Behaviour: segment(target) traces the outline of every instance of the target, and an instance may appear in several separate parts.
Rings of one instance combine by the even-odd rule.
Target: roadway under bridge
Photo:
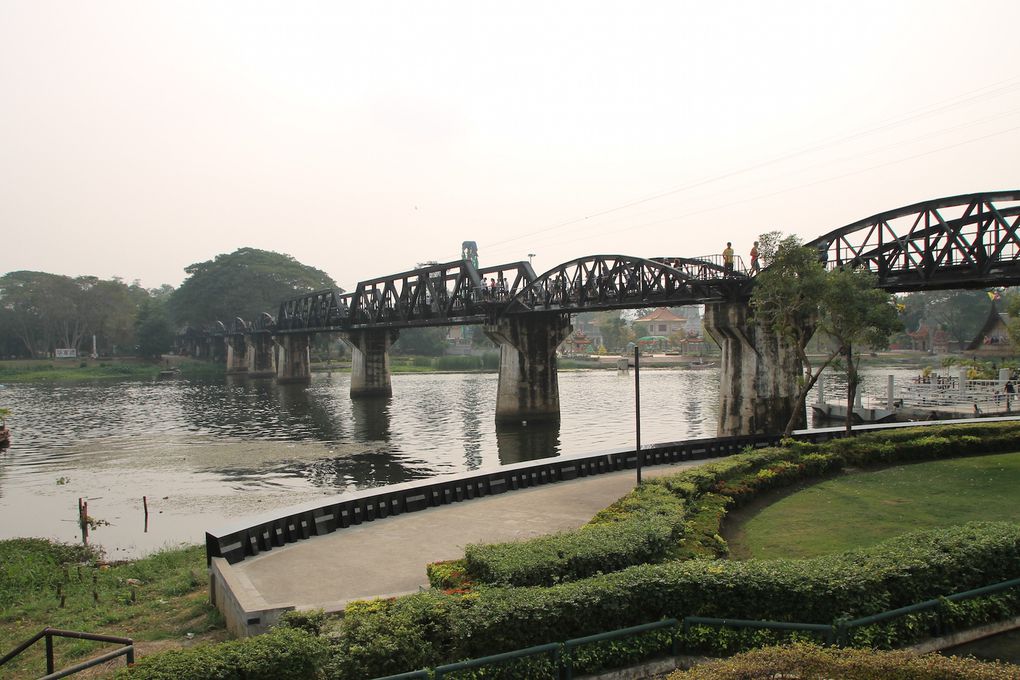
[[[705,327],[722,348],[719,436],[780,432],[794,410],[798,379],[803,370],[794,348],[752,322],[748,305],[755,278],[739,266],[727,269],[720,256],[643,258],[618,254],[583,256],[538,275],[526,261],[479,268],[470,257],[361,282],[351,291],[317,290],[282,302],[275,317],[266,312],[253,322],[240,319],[203,332],[188,331],[181,340],[185,353],[226,360],[229,372],[293,382],[310,381],[310,337],[318,333],[338,333],[352,349],[351,397],[392,395],[388,351],[402,329],[426,326],[477,325],[501,348],[496,414],[497,423],[559,420],[556,349],[571,334],[570,316],[579,312],[705,304]],[[827,267],[862,267],[876,274],[880,287],[891,292],[1020,285],[1020,189],[940,198],[881,213],[831,231],[809,242]]]

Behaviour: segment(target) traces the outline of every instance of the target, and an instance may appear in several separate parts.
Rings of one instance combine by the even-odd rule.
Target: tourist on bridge
[[[750,268],[749,273],[754,274],[760,272],[758,241],[754,241],[750,253]]]
[[[726,247],[722,253],[723,261],[726,275],[732,275],[733,271],[734,253],[731,242],[727,242]]]

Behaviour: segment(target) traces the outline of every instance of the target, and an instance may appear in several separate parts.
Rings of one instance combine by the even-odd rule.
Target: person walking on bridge
[[[733,271],[734,253],[731,242],[727,242],[726,247],[723,251],[722,254],[725,272],[727,276],[732,275]]]
[[[759,242],[754,240],[750,253],[750,265],[749,274],[755,274],[760,271],[759,254],[758,248]]]

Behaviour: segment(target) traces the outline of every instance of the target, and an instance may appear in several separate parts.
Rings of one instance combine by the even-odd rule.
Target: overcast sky
[[[869,215],[925,199],[977,191],[1020,188],[1020,4],[1017,0],[800,2],[484,2],[253,2],[196,2],[0,0],[0,272],[23,269],[180,285],[187,265],[247,246],[287,253],[330,274],[341,286],[408,269],[421,260],[457,260],[462,240],[477,240],[483,265],[533,258],[538,272],[583,255],[694,256],[720,252],[728,239],[743,257],[757,234],[776,228],[808,239]]]

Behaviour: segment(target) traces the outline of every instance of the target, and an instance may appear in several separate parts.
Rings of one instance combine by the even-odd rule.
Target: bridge
[[[748,305],[755,278],[740,267],[728,272],[719,256],[642,258],[625,255],[593,255],[575,259],[537,275],[527,261],[478,268],[468,252],[466,258],[360,282],[352,291],[321,290],[281,302],[275,318],[266,312],[250,323],[239,318],[208,333],[193,333],[184,340],[193,355],[216,354],[224,348],[229,372],[274,377],[281,382],[310,381],[309,338],[315,333],[339,333],[352,348],[351,397],[391,395],[388,351],[402,329],[425,326],[478,325],[501,349],[496,422],[556,420],[560,416],[555,349],[571,333],[570,315],[588,311],[705,304],[705,326],[722,348],[720,435],[780,431],[792,411],[801,369],[796,355],[781,338],[751,323]],[[809,242],[828,268],[850,267],[866,269],[876,274],[880,288],[893,292],[1017,285],[1020,281],[1020,189],[945,197],[884,212],[829,232]]]

